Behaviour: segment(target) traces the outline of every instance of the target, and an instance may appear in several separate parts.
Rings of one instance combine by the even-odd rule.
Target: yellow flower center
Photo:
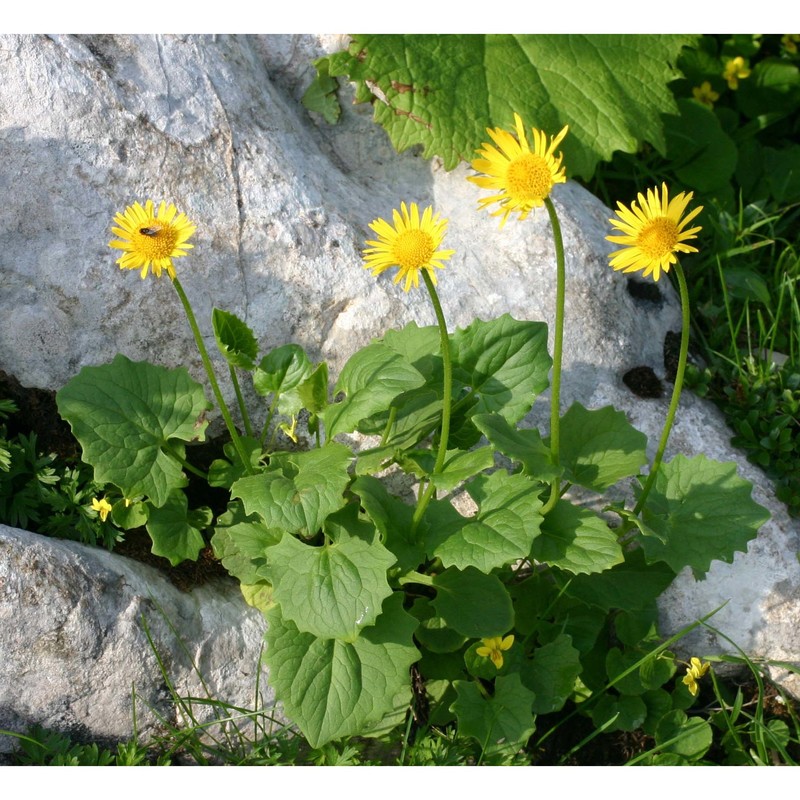
[[[424,231],[414,229],[404,231],[398,236],[393,248],[393,255],[399,266],[404,269],[418,269],[429,262],[435,251],[434,243],[432,237]]]
[[[545,159],[533,153],[524,153],[510,162],[506,175],[506,180],[508,193],[516,200],[523,201],[541,200],[548,195],[553,185],[552,174],[550,167]]]
[[[661,217],[651,221],[644,226],[637,239],[637,245],[644,255],[655,260],[659,260],[674,250],[679,241],[678,230],[677,226],[673,220],[666,217]]]
[[[148,259],[157,260],[169,258],[172,254],[178,239],[178,231],[171,226],[154,220],[138,228],[133,235],[132,240],[138,252]]]

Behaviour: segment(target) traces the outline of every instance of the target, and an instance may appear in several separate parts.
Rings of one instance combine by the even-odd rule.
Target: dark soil
[[[0,370],[0,398],[12,400],[20,411],[10,416],[6,424],[9,435],[36,433],[39,448],[41,452],[52,453],[67,461],[79,460],[81,451],[78,443],[72,435],[69,425],[59,416],[55,400],[55,391],[23,387],[15,377]]]
[[[54,391],[23,387],[15,377],[0,370],[0,398],[11,399],[19,410],[8,418],[6,425],[9,435],[36,433],[39,452],[53,454],[60,460],[71,465],[80,461],[81,449],[69,426],[58,414]],[[196,562],[188,561],[173,567],[167,559],[152,554],[150,537],[144,527],[125,532],[125,539],[114,547],[114,552],[152,566],[166,575],[172,583],[183,591],[187,591],[215,577],[227,577],[228,573],[214,555],[210,546],[201,551]],[[190,506],[210,505],[216,514],[223,512],[229,495],[222,490],[210,489],[203,481],[191,481],[187,490]],[[213,459],[222,454],[223,442],[213,441],[191,448],[192,463],[205,470]]]

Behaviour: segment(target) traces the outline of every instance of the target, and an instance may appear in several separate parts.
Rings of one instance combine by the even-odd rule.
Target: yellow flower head
[[[625,246],[609,255],[610,265],[616,270],[631,272],[643,270],[645,278],[651,274],[657,282],[662,270],[668,273],[670,265],[677,262],[676,253],[698,252],[696,248],[684,243],[688,240],[696,238],[696,233],[701,230],[700,226],[685,230],[686,226],[703,210],[701,205],[683,217],[687,206],[693,197],[693,193],[681,193],[669,201],[667,185],[662,183],[661,195],[657,189],[648,189],[646,198],[641,192],[628,209],[618,201],[616,213],[617,217],[608,221],[623,235],[606,236],[606,240]]]
[[[194,247],[187,242],[197,228],[183,213],[178,214],[175,206],[162,201],[156,214],[152,200],[147,200],[144,207],[137,202],[115,215],[112,233],[120,239],[109,241],[110,247],[126,251],[117,261],[121,269],[140,269],[142,280],[146,277],[151,263],[154,276],[160,278],[162,269],[166,270],[172,280],[176,277],[171,259],[186,255],[185,251]]]
[[[747,78],[751,73],[750,69],[746,67],[744,58],[740,56],[727,60],[724,70],[722,74],[731,90],[737,90],[739,80]]]
[[[720,98],[720,94],[713,90],[709,81],[703,81],[699,87],[694,87],[692,90],[693,95],[696,100],[712,109],[714,104]]]
[[[496,637],[486,638],[481,640],[483,644],[476,649],[476,655],[483,657],[490,658],[492,662],[498,670],[502,668],[504,659],[502,652],[510,649],[514,641],[514,635],[509,635],[505,637]]]
[[[102,522],[106,521],[108,515],[112,510],[112,505],[104,498],[98,500],[96,497],[92,499],[92,509],[97,511]]]
[[[533,147],[529,143],[521,116],[514,113],[516,137],[507,131],[499,128],[486,130],[497,147],[484,142],[483,149],[477,151],[480,157],[471,162],[472,169],[482,174],[467,178],[480,187],[493,190],[497,193],[481,199],[478,206],[482,209],[496,203],[500,206],[491,214],[502,217],[500,228],[504,225],[511,213],[518,212],[520,220],[526,219],[531,210],[542,205],[555,184],[566,182],[565,170],[562,166],[562,155],[555,156],[556,149],[568,132],[567,125],[549,142],[545,132],[532,128]]]
[[[446,231],[447,220],[441,219],[437,213],[434,217],[432,207],[428,206],[420,217],[419,209],[416,203],[411,203],[409,209],[403,201],[400,210],[393,210],[393,226],[382,219],[375,219],[369,226],[379,238],[375,241],[367,241],[368,248],[362,250],[366,269],[371,269],[374,277],[395,265],[399,270],[393,281],[398,283],[405,278],[404,290],[408,292],[411,286],[418,287],[420,271],[426,270],[435,286],[436,280],[434,269],[443,269],[445,265],[441,262],[450,258],[455,250],[439,250]]]
[[[696,657],[692,657],[685,676],[681,681],[686,685],[693,696],[697,696],[699,689],[698,682],[706,673],[711,665],[708,662],[704,663]]]

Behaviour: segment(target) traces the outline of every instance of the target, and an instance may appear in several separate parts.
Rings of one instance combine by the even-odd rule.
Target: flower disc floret
[[[443,261],[448,260],[456,251],[439,249],[446,233],[447,221],[434,214],[431,206],[426,207],[421,217],[417,203],[411,203],[409,207],[402,201],[400,210],[393,210],[393,225],[380,218],[373,221],[369,226],[377,236],[377,240],[365,242],[369,246],[362,251],[366,269],[370,269],[375,277],[391,267],[398,267],[398,272],[394,279],[395,284],[405,279],[404,291],[408,292],[412,285],[418,288],[420,271],[426,270],[435,286],[437,281],[434,269],[444,269]]]
[[[532,127],[532,146],[529,140],[521,117],[514,113],[516,136],[502,128],[486,129],[494,144],[485,143],[477,152],[480,157],[471,162],[472,169],[481,174],[467,178],[481,188],[493,190],[495,194],[478,200],[481,210],[496,203],[499,207],[490,213],[494,216],[501,216],[501,229],[512,213],[518,213],[520,220],[524,220],[533,209],[544,204],[554,185],[566,181],[565,170],[562,165],[563,156],[554,152],[568,132],[568,125],[548,141],[547,134]]]
[[[144,206],[137,202],[115,215],[112,233],[119,238],[108,243],[110,247],[126,251],[117,261],[121,269],[139,269],[143,280],[152,264],[152,273],[160,279],[163,268],[173,280],[176,276],[171,259],[187,255],[186,251],[194,246],[188,242],[197,228],[183,213],[179,214],[173,204],[168,205],[162,200],[156,213],[153,200],[147,200]]]
[[[632,202],[629,209],[618,201],[616,213],[617,217],[608,220],[622,235],[606,236],[607,240],[625,247],[610,254],[610,265],[616,270],[627,272],[643,271],[645,277],[652,275],[657,282],[662,270],[667,273],[671,265],[677,262],[677,254],[697,252],[695,247],[685,243],[695,237],[701,226],[686,229],[687,225],[702,211],[702,205],[683,216],[694,193],[680,193],[670,201],[666,184],[662,184],[661,194],[657,189],[648,189],[646,196],[638,193],[638,201]]]

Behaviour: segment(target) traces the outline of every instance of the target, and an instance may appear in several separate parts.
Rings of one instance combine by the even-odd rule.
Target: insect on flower
[[[178,213],[175,206],[162,201],[157,210],[152,200],[147,200],[143,207],[138,201],[113,217],[112,233],[118,238],[108,243],[110,247],[124,251],[117,262],[122,269],[139,269],[142,279],[146,277],[151,266],[153,275],[159,278],[164,269],[173,281],[176,277],[172,259],[186,255],[193,246],[189,241],[197,227],[182,213]]]

